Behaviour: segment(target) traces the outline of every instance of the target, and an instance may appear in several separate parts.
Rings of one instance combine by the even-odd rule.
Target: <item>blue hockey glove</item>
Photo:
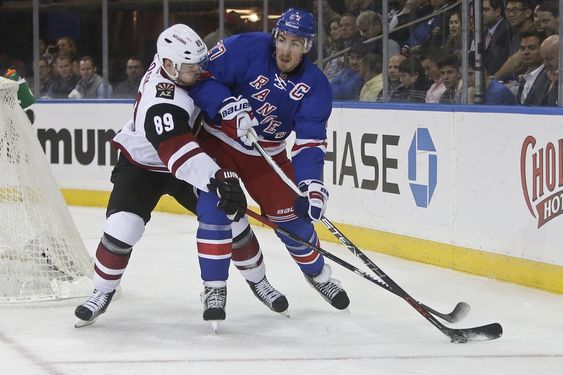
[[[326,210],[329,194],[322,181],[312,179],[301,181],[298,185],[299,189],[306,195],[303,197],[298,197],[296,201],[295,208],[298,215],[303,216],[308,215],[313,222],[319,221],[323,216]]]
[[[234,139],[240,139],[246,146],[252,146],[252,142],[247,137],[248,131],[259,124],[254,115],[248,100],[240,96],[236,97],[230,97],[224,100],[219,111],[222,119],[221,124],[221,130],[230,137]]]
[[[241,187],[237,173],[233,171],[225,169],[221,169],[216,172],[214,177],[211,178],[208,187],[211,191],[216,192],[219,198],[219,201],[217,207],[223,210],[229,219],[234,221],[238,221],[245,215],[247,204],[245,195]]]

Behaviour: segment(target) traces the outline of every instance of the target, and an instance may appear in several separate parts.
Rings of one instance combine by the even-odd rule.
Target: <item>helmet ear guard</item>
[[[280,33],[291,33],[305,39],[305,53],[309,52],[312,46],[316,33],[316,23],[313,14],[298,8],[290,8],[281,15],[272,31],[274,41]]]

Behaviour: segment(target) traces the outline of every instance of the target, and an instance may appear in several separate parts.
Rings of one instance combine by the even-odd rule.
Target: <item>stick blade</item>
[[[471,309],[470,305],[464,302],[459,302],[455,307],[453,311],[449,314],[450,316],[450,322],[453,323],[459,322],[467,316]]]
[[[503,327],[498,323],[491,323],[483,326],[465,329],[451,329],[449,333],[450,338],[452,343],[465,343],[469,341],[484,341],[497,339],[501,337],[503,333]]]

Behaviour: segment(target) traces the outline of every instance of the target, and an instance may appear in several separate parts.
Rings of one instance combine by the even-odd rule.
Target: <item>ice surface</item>
[[[73,310],[79,300],[0,307],[0,374],[82,375],[99,374],[186,374],[221,375],[336,374],[359,375],[367,374],[498,375],[558,374],[563,366],[563,297],[540,291],[367,252],[374,262],[415,298],[440,311],[449,312],[459,300],[470,303],[473,309],[461,323],[446,325],[463,328],[499,321],[504,327],[504,336],[496,341],[454,344],[401,299],[337,265],[332,265],[334,276],[341,280],[351,299],[350,313],[340,312],[329,306],[305,281],[295,264],[270,229],[255,228],[262,247],[271,283],[289,298],[291,318],[286,318],[269,310],[256,299],[236,269],[232,266],[228,289],[227,320],[221,324],[220,333],[214,336],[209,323],[203,322],[199,293],[203,289],[199,277],[195,242],[196,221],[190,216],[155,213],[141,241],[137,244],[122,283],[122,294],[93,326],[75,330]],[[88,249],[93,252],[101,236],[105,210],[97,208],[71,207],[71,211]],[[341,246],[324,242],[323,247],[363,269],[362,263]]]

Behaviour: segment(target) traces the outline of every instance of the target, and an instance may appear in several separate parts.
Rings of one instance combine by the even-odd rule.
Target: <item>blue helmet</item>
[[[290,8],[284,12],[278,20],[274,29],[274,38],[279,33],[291,33],[301,37],[305,38],[306,42],[305,44],[307,53],[310,49],[314,38],[316,34],[316,23],[312,13],[296,8]]]

